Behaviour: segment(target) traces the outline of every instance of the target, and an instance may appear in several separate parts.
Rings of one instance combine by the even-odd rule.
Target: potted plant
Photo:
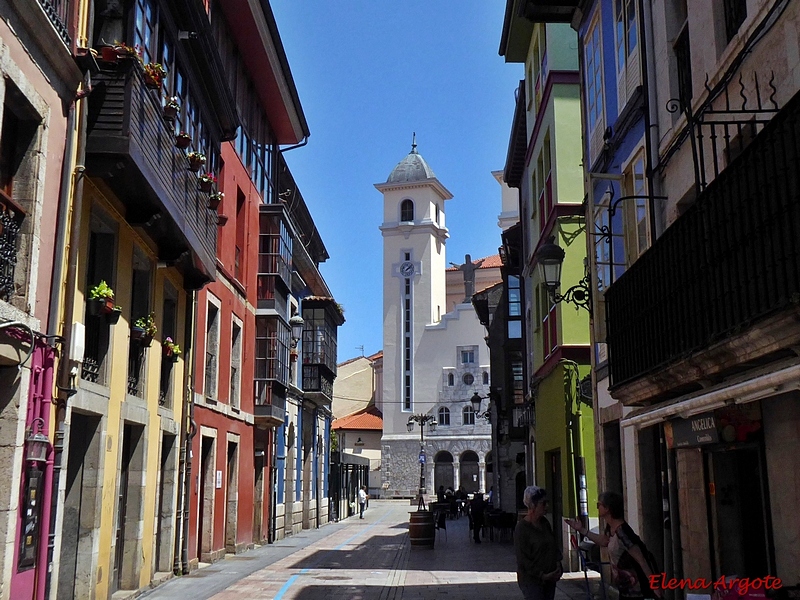
[[[192,139],[191,135],[184,131],[182,131],[175,136],[175,146],[180,149],[185,149],[189,147],[192,143]]]
[[[208,208],[216,211],[224,198],[224,193],[217,191],[218,192],[211,193],[208,200]]]
[[[164,77],[166,76],[166,69],[159,63],[148,63],[144,65],[144,72],[145,84],[148,88],[155,89],[160,89],[162,85]]]
[[[112,310],[105,314],[105,318],[106,322],[110,325],[115,325],[119,320],[121,315],[122,309],[119,305],[112,307]]]
[[[183,353],[179,345],[173,341],[171,337],[166,337],[162,343],[162,348],[164,357],[169,358],[173,360],[173,363]]]
[[[131,337],[133,340],[140,341],[143,346],[148,347],[152,341],[157,332],[157,328],[155,324],[155,315],[152,311],[149,315],[138,318],[131,329]]]
[[[202,166],[206,161],[206,157],[203,153],[194,151],[187,154],[187,158],[189,162],[189,170],[193,172],[198,172]]]
[[[107,44],[100,47],[100,58],[103,62],[110,63],[116,63],[118,58],[115,45]]]
[[[99,284],[96,285],[89,290],[89,297],[87,301],[87,309],[89,314],[93,316],[109,313],[114,309],[114,290],[102,279]]]
[[[163,114],[164,118],[170,120],[174,119],[177,115],[180,108],[179,100],[177,96],[173,96],[168,98],[163,108]],[[183,133],[189,138],[189,142],[191,142],[191,138],[187,134]]]
[[[208,172],[203,174],[199,178],[199,186],[201,191],[209,194],[212,190],[213,185],[218,181],[215,176],[212,172]]]
[[[114,51],[116,55],[117,59],[123,60],[125,59],[137,57],[139,56],[139,50],[138,46],[131,47],[126,45],[125,42],[115,42],[114,47]]]

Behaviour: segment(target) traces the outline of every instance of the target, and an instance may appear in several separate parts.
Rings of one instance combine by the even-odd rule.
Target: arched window
[[[475,425],[475,412],[471,406],[463,407],[462,415],[463,421],[463,425]]]
[[[454,374],[450,373],[449,375],[448,373],[448,386],[454,386]]]
[[[483,385],[488,385],[489,383],[489,376],[488,372],[483,372]]]
[[[450,426],[450,412],[448,408],[443,407],[438,410],[438,426]]]
[[[414,221],[414,205],[412,200],[407,199],[402,201],[401,206],[401,215],[400,220],[403,222],[407,222]]]

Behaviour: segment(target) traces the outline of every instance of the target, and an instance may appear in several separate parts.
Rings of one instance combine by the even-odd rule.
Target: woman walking
[[[529,486],[524,490],[523,501],[527,509],[527,515],[517,523],[514,534],[514,542],[517,561],[517,580],[525,600],[553,600],[556,589],[556,583],[562,575],[561,554],[551,527],[545,516],[548,504],[546,491],[536,486]]]
[[[604,534],[598,534],[588,531],[579,520],[564,519],[568,526],[591,539],[594,543],[607,548],[612,568],[612,578],[619,591],[620,600],[640,600],[644,598],[661,598],[663,594],[660,589],[652,590],[649,585],[649,576],[654,574],[655,565],[648,564],[643,542],[624,519],[624,498],[616,492],[602,492],[597,499],[598,516],[603,519],[606,525]]]

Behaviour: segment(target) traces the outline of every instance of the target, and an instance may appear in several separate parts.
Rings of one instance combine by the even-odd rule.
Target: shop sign
[[[680,418],[672,420],[665,424],[666,435],[669,448],[685,448],[717,443],[719,439],[715,416],[713,412],[708,412],[686,419]]]

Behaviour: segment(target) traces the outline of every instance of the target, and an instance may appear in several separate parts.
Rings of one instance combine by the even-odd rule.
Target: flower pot
[[[221,201],[219,197],[215,196],[211,196],[208,200],[208,208],[212,210],[217,210],[219,206]]]
[[[101,61],[109,63],[116,63],[118,58],[118,54],[116,48],[112,46],[104,46],[100,49],[101,51]]]
[[[141,341],[145,336],[145,329],[137,326],[132,326],[130,329],[130,336],[132,340],[137,341]]]
[[[189,159],[189,170],[193,172],[198,172],[204,163],[204,161],[202,161],[195,159]]]
[[[146,348],[150,346],[154,338],[150,335],[146,334],[140,339],[141,346]]]
[[[163,348],[163,355],[166,357],[172,357],[173,355],[173,349],[169,347],[165,346]]]
[[[227,224],[228,220],[228,216],[227,216],[223,214],[219,214],[217,217],[217,225],[220,226],[224,226]]]
[[[192,141],[191,137],[187,137],[178,135],[175,139],[175,146],[179,149],[185,149],[190,146]]]
[[[163,115],[165,119],[172,120],[176,117],[178,112],[178,108],[174,106],[167,105],[163,107]]]
[[[118,308],[114,308],[109,312],[105,314],[105,319],[108,325],[115,325],[119,321],[122,311]]]
[[[89,299],[86,301],[87,307],[87,314],[91,316],[100,316],[103,312],[105,305],[105,300],[101,298],[96,298],[94,299]]]
[[[205,193],[209,193],[212,191],[213,183],[213,182],[201,179],[199,183],[199,190]]]
[[[145,74],[144,78],[145,82],[145,86],[150,89],[160,89],[162,84],[162,79],[153,77],[147,74]]]
[[[109,314],[114,310],[115,306],[113,298],[104,298],[103,301],[103,305],[101,311],[104,314]]]

